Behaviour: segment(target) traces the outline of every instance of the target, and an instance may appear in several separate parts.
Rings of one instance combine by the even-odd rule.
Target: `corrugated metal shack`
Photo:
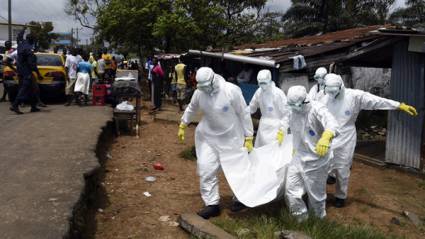
[[[391,98],[403,102],[413,105],[419,110],[419,117],[413,118],[398,111],[391,111],[388,117],[385,158],[386,163],[399,165],[424,171],[424,123],[425,89],[424,85],[425,75],[425,34],[411,29],[399,29],[389,26],[370,26],[361,28],[350,29],[321,35],[267,42],[262,44],[248,44],[236,47],[228,53],[191,50],[188,54],[200,59],[202,65],[207,65],[211,66],[220,73],[224,73],[221,66],[225,65],[229,68],[241,69],[241,63],[253,65],[255,69],[268,68],[273,71],[273,79],[285,92],[291,85],[300,84],[309,87],[314,83],[311,79],[316,68],[322,66],[342,75],[348,87],[353,87],[349,76],[350,67],[363,67],[388,68],[392,69],[390,85]],[[305,61],[306,65],[300,64],[300,57]],[[255,84],[255,79],[249,83]],[[246,97],[248,101],[251,97]]]

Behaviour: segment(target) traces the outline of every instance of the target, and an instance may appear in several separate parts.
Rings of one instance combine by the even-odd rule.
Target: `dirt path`
[[[329,199],[330,202],[327,211],[329,217],[339,222],[349,225],[369,225],[377,228],[385,233],[413,238],[421,239],[425,238],[425,228],[416,228],[407,218],[402,215],[403,211],[413,212],[419,216],[425,221],[425,181],[414,176],[391,169],[381,169],[368,166],[361,163],[356,162],[353,166],[349,191],[349,197],[346,207],[341,209],[334,208],[331,204],[333,199],[331,195],[334,191],[334,187],[328,187]],[[400,221],[400,225],[396,225],[390,221],[394,218]]]
[[[152,121],[151,116],[144,114],[143,118],[144,122],[141,139],[137,139],[133,137],[125,136],[118,138],[111,151],[112,158],[106,164],[107,172],[104,185],[108,194],[109,205],[97,214],[97,233],[96,238],[108,239],[131,238],[190,238],[187,234],[179,228],[169,224],[177,219],[178,215],[185,212],[196,212],[202,205],[198,187],[199,183],[196,173],[196,163],[179,157],[179,153],[193,144],[193,137],[194,127],[190,127],[187,131],[186,144],[179,144],[176,138],[177,124],[157,121]],[[331,206],[333,188],[327,188],[330,195],[328,210],[329,218],[334,219],[341,223],[347,224],[371,225],[390,235],[403,235],[409,238],[425,238],[424,232],[416,228],[405,218],[401,214],[403,210],[411,211],[419,215],[425,216],[425,185],[424,181],[412,176],[388,169],[379,169],[359,163],[354,163],[347,207],[343,209],[337,209]],[[228,207],[231,201],[231,193],[222,175],[220,188],[224,208]],[[165,171],[157,171],[152,168],[154,162],[161,162],[165,167]],[[145,182],[144,178],[151,175],[157,177],[157,181],[153,183]],[[168,222],[161,222],[159,218],[166,215],[172,219]],[[400,226],[390,222],[393,216],[400,221]],[[142,194],[147,191],[153,195],[147,198]],[[232,216],[225,210],[221,217]]]
[[[189,238],[188,234],[178,227],[171,225],[177,218],[179,214],[187,212],[195,212],[203,206],[199,192],[199,182],[196,173],[196,162],[180,158],[179,153],[193,144],[194,127],[189,127],[186,133],[186,143],[182,144],[177,141],[177,127],[176,123],[153,122],[150,116],[145,114],[143,118],[144,123],[140,140],[134,137],[124,136],[118,138],[111,151],[112,158],[106,164],[107,174],[104,182],[109,199],[109,205],[102,212],[97,214],[97,231],[96,238],[102,239],[137,238]],[[231,199],[230,191],[222,178],[221,182],[223,186],[220,189],[225,202],[229,203]],[[155,171],[151,165],[156,162],[160,162],[165,167],[165,171]],[[147,176],[156,176],[157,182],[149,183],[143,179]],[[160,222],[159,217],[169,215],[171,220],[167,222]],[[148,198],[142,194],[147,191],[153,195]]]

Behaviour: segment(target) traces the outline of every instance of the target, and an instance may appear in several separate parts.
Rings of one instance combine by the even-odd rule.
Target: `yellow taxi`
[[[45,99],[58,98],[63,98],[65,95],[66,73],[65,74],[64,60],[62,55],[53,53],[34,53],[37,57],[37,66],[43,78],[42,80],[39,80],[37,75],[35,73],[33,74],[37,81],[39,85],[40,91],[40,96]],[[13,101],[17,94],[18,90],[18,80],[17,73],[10,68],[5,66],[3,72],[3,76],[5,83],[5,87],[7,88],[10,100]]]

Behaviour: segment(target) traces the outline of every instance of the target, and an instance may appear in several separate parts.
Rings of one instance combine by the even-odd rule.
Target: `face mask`
[[[212,93],[214,89],[213,87],[213,83],[212,80],[209,84],[205,85],[199,85],[198,83],[197,88],[198,90],[199,88],[199,90],[204,92],[208,94],[211,94]]]
[[[314,78],[318,83],[319,85],[323,85],[324,81],[324,79],[322,77],[315,75]]]
[[[335,98],[339,95],[340,91],[340,87],[336,86],[326,86],[325,89],[325,93],[329,95],[330,97]]]
[[[289,107],[293,110],[299,112],[301,112],[303,108],[303,103],[301,102],[297,103],[288,103]]]
[[[262,90],[265,90],[270,89],[271,83],[270,79],[269,81],[260,81],[258,84]]]

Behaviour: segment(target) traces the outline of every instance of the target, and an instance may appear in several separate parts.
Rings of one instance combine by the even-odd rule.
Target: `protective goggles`
[[[302,101],[298,102],[289,102],[288,100],[287,104],[288,106],[296,108],[301,107],[304,105],[309,103],[308,100],[307,102],[305,97]]]
[[[213,81],[211,80],[212,81],[207,81],[200,83],[197,84],[197,89],[198,89],[205,92],[211,92],[213,88]]]
[[[322,79],[324,78],[319,75],[314,75],[314,79],[317,81],[321,79]]]
[[[341,88],[341,86],[325,86],[325,93],[330,94],[338,94],[340,92]]]
[[[258,84],[260,86],[266,86],[270,84],[271,82],[271,80],[266,80],[268,81],[259,81]]]

